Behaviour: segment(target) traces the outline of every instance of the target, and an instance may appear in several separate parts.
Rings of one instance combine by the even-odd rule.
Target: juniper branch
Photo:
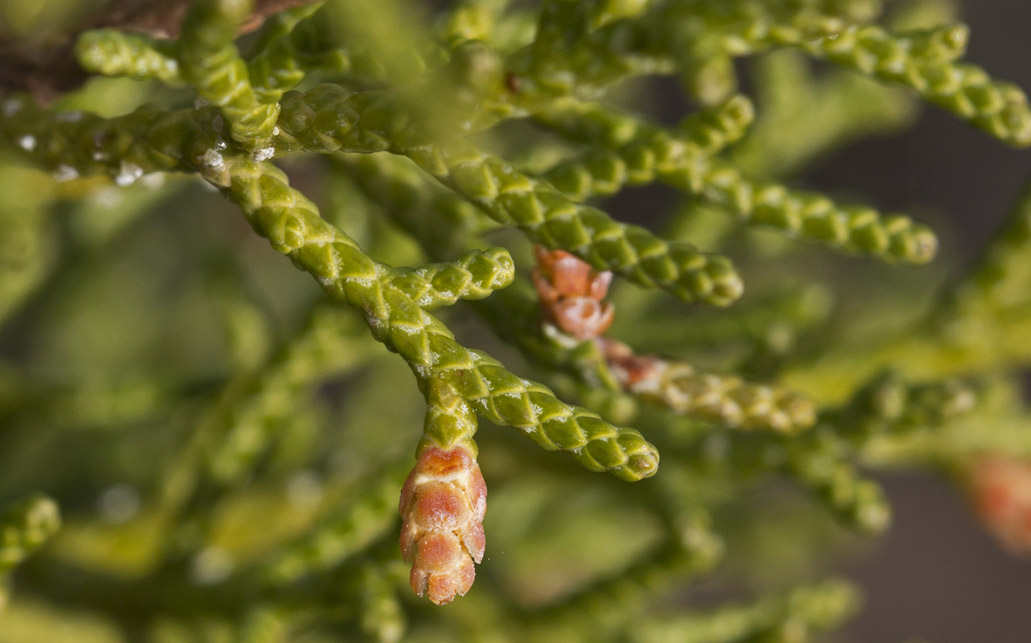
[[[530,636],[536,640],[566,640],[587,629],[597,632],[599,636],[611,636],[617,632],[634,630],[639,625],[633,615],[653,597],[675,582],[702,575],[710,570],[717,559],[687,552],[677,542],[658,547],[657,551],[618,574],[589,585],[560,603],[529,614]]]
[[[610,116],[600,107],[580,108],[575,111],[580,120],[600,120],[599,131],[618,130],[622,144],[607,150],[596,148],[556,165],[546,175],[549,181],[578,200],[597,195],[605,196],[619,191],[625,183],[646,183],[659,179],[729,210],[743,220],[777,229],[791,236],[798,236],[843,250],[916,263],[929,262],[937,248],[937,240],[930,229],[900,215],[884,217],[869,207],[842,207],[820,194],[790,189],[772,182],[753,182],[743,177],[733,165],[713,158],[707,148],[717,151],[723,145],[740,137],[747,120],[741,115],[750,113],[739,99],[701,117],[710,119],[724,128],[720,135],[714,135],[712,126],[701,130],[701,143],[695,143],[691,130],[702,129],[688,122],[676,134],[625,116]],[[566,120],[570,117],[552,116],[550,122]],[[618,135],[601,135],[611,141]]]
[[[1026,95],[1016,85],[992,80],[983,69],[972,65],[953,63],[965,49],[967,30],[962,25],[911,34],[894,35],[879,26],[851,27],[832,38],[820,39],[804,44],[809,52],[865,73],[910,87],[931,102],[959,116],[974,126],[1015,147],[1031,146],[1031,112]]]
[[[847,525],[867,533],[879,533],[887,528],[891,519],[891,508],[880,485],[873,480],[863,477],[849,459],[847,451],[837,438],[825,430],[816,430],[810,439],[801,444],[788,445],[785,469],[798,483],[812,491],[838,519]]]
[[[940,295],[938,304],[928,314],[928,323],[939,330],[945,337],[957,344],[988,345],[981,349],[986,353],[1000,354],[1008,350],[1002,346],[1020,346],[1009,342],[1009,338],[1021,336],[1029,328],[1027,310],[1031,300],[1027,295],[1031,274],[1023,255],[1031,245],[1031,189],[1026,189],[1014,207],[1006,223],[1002,226],[968,275]]]
[[[86,32],[80,35],[75,46],[76,59],[88,72],[112,76],[123,76],[140,80],[156,79],[170,85],[179,85],[183,83],[179,70],[179,64],[176,58],[174,48],[170,43],[161,41],[142,35],[122,32],[112,29],[103,29]]]
[[[832,580],[818,584],[796,588],[786,596],[772,596],[761,599],[752,605],[720,608],[706,614],[675,616],[654,620],[632,630],[631,640],[642,643],[669,640],[677,640],[686,643],[731,643],[758,640],[772,640],[809,641],[811,631],[832,628],[852,615],[858,607],[859,597],[856,590],[849,584],[839,580]]]
[[[644,74],[678,74],[697,98],[711,103],[735,88],[734,58],[785,47],[822,57],[876,79],[906,86],[1013,145],[1031,143],[1031,117],[1023,93],[960,61],[967,33],[959,27],[897,33],[864,24],[882,8],[878,0],[769,0],[547,1],[538,13],[497,0],[466,0],[457,10],[441,9],[442,42],[426,42],[421,30],[367,2],[303,6],[275,19],[255,41],[247,63],[234,44],[252,6],[244,0],[198,0],[177,43],[175,25],[141,35],[105,28],[82,35],[77,53],[86,66],[100,73],[188,84],[215,106],[181,109],[147,106],[112,120],[77,111],[45,111],[16,96],[0,108],[0,137],[7,147],[64,180],[101,174],[123,188],[147,172],[198,173],[241,207],[253,228],[334,296],[359,311],[375,338],[408,362],[428,405],[418,464],[409,489],[426,489],[427,455],[456,447],[471,472],[477,417],[520,428],[543,448],[568,451],[588,468],[635,480],[656,472],[658,453],[640,434],[560,401],[548,388],[519,377],[487,354],[465,348],[430,310],[470,298],[502,336],[514,337],[538,367],[573,372],[586,398],[609,410],[621,379],[598,344],[536,333],[536,312],[506,250],[483,247],[480,232],[508,226],[646,286],[660,286],[686,300],[726,305],[742,292],[730,261],[622,224],[580,201],[618,191],[628,183],[664,180],[741,218],[847,250],[920,264],[933,254],[933,235],[917,224],[757,179],[719,155],[743,134],[753,110],[743,98],[697,113],[675,129],[660,128],[577,99],[595,99],[623,79]],[[685,457],[678,478],[655,501],[639,503],[705,568],[720,550],[708,513],[763,475],[784,473],[820,498],[820,506],[852,526],[879,531],[890,516],[879,487],[860,473],[860,465],[930,461],[953,470],[973,452],[1031,453],[1015,396],[961,418],[983,390],[942,375],[1020,363],[1027,313],[1022,255],[1030,236],[1023,207],[977,273],[918,325],[878,351],[812,349],[832,366],[806,366],[814,390],[837,387],[852,400],[821,412],[816,430],[796,436],[742,435],[644,409],[643,421],[666,426]],[[401,607],[394,596],[396,545],[383,535],[396,520],[389,498],[398,474],[386,470],[369,476],[367,492],[294,544],[266,543],[271,555],[214,587],[194,587],[172,556],[147,582],[116,580],[104,573],[81,576],[55,557],[23,569],[30,587],[122,619],[246,620],[232,631],[245,639],[276,638],[303,622],[352,621],[385,640],[401,636]],[[275,359],[223,359],[235,373],[219,402],[210,407],[165,487],[158,536],[184,553],[214,533],[213,499],[247,499],[236,483],[249,473],[268,479],[255,465],[291,406],[332,367],[365,357],[332,314],[289,342]],[[374,260],[263,160],[293,152],[362,154],[339,162],[367,195],[424,243],[434,264],[399,269]],[[702,374],[682,363],[657,358],[658,375],[633,392],[680,412],[731,426],[792,430],[812,422],[813,408],[784,389]],[[832,585],[781,600],[684,619],[654,619],[625,635],[798,640],[848,611],[852,594]],[[778,303],[746,309],[675,331],[698,348],[737,360],[732,349],[762,342],[780,328],[817,324],[827,306]],[[491,152],[490,126],[526,115],[588,148],[537,178]],[[661,556],[614,581],[595,585],[565,606],[546,611],[595,636],[624,626],[613,605],[650,596],[647,579],[674,571]],[[414,583],[440,603],[456,592],[428,586],[439,568],[412,544],[439,527],[410,492],[402,504]],[[772,120],[793,141],[818,139],[807,155],[847,128],[838,121],[820,136],[803,131],[797,115]],[[627,306],[629,332],[658,336],[655,309]],[[6,224],[0,262],[16,256],[24,227]],[[312,75],[348,85],[285,93]],[[53,193],[73,200],[99,182],[77,181]],[[23,531],[0,528],[0,540],[14,532],[16,559],[27,554]],[[2,382],[2,406],[31,387]],[[868,377],[885,363],[902,365],[905,376]],[[298,3],[293,0],[257,0],[255,13]],[[167,18],[186,6],[175,0],[149,10]],[[476,538],[461,543],[460,558],[483,555]],[[766,369],[771,376],[790,362],[786,353]],[[17,439],[5,463],[28,451]],[[504,466],[493,472],[502,479],[524,465]],[[826,95],[794,91],[804,103]],[[870,95],[860,88],[835,104]],[[777,148],[762,151],[767,167]],[[4,379],[21,378],[5,364]],[[821,86],[836,93],[844,81]]]
[[[228,122],[233,138],[252,149],[272,135],[279,109],[276,103],[261,103],[252,88],[247,67],[233,43],[237,29],[249,12],[250,3],[246,0],[201,0],[194,3],[184,21],[177,49],[180,71],[184,79],[192,85],[200,96],[217,106]]]
[[[700,301],[714,305],[728,305],[741,296],[743,287],[729,260],[724,257],[707,255],[684,243],[663,241],[643,228],[616,222],[599,210],[570,201],[548,184],[525,175],[499,159],[482,153],[469,146],[445,152],[445,172],[435,172],[443,182],[480,206],[497,221],[517,225],[536,242],[551,248],[564,248],[599,269],[612,271],[645,286],[660,287],[688,301]]]
[[[698,372],[687,364],[663,360],[654,377],[631,385],[627,390],[646,401],[657,403],[675,413],[709,421],[725,426],[744,429],[765,429],[790,434],[809,428],[816,420],[814,404],[808,398],[793,391],[776,386],[751,383],[737,377]]]
[[[8,506],[0,517],[0,575],[8,572],[43,545],[60,527],[60,517],[58,507],[52,500],[41,495],[35,495]]]
[[[728,259],[704,255],[687,244],[665,242],[642,228],[618,223],[596,209],[569,201],[549,185],[525,175],[498,158],[484,154],[468,143],[456,142],[439,149],[420,141],[414,124],[408,116],[398,112],[391,95],[375,92],[352,94],[334,86],[325,85],[305,94],[287,95],[282,108],[291,115],[280,122],[281,133],[275,140],[276,151],[302,147],[326,153],[338,150],[364,152],[388,151],[408,155],[434,176],[482,209],[497,222],[518,226],[536,242],[552,247],[564,247],[601,269],[608,269],[647,286],[660,286],[685,299],[725,306],[740,296],[742,286]]]
[[[423,384],[432,376],[445,378],[478,412],[492,422],[524,429],[530,438],[546,449],[568,451],[590,470],[607,470],[620,477],[633,480],[653,474],[657,466],[657,453],[636,431],[614,427],[590,412],[563,404],[546,388],[515,376],[485,353],[470,351],[455,342],[450,331],[409,297],[382,278],[390,271],[364,255],[352,240],[320,218],[314,204],[289,187],[281,171],[246,159],[231,159],[231,183],[224,190],[227,197],[241,207],[257,233],[268,238],[273,247],[291,257],[295,264],[312,274],[329,294],[345,300],[363,312],[375,338],[403,356]]]
[[[307,576],[317,575],[338,567],[367,549],[397,526],[397,498],[401,484],[410,467],[407,462],[392,467],[374,480],[369,481],[342,507],[319,521],[306,535],[285,546],[274,556],[243,575],[272,590],[288,587]]]

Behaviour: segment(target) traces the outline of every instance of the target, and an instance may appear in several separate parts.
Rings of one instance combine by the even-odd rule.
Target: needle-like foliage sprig
[[[663,590],[758,556],[739,535],[765,518],[755,499],[774,476],[805,492],[792,500],[849,528],[874,534],[888,527],[891,507],[869,467],[930,464],[968,484],[979,503],[1021,476],[1031,443],[1010,373],[1027,365],[1029,199],[1025,198],[968,277],[944,290],[922,318],[886,332],[876,345],[851,346],[848,327],[828,329],[834,287],[761,291],[781,274],[768,266],[776,260],[807,278],[841,273],[823,267],[829,253],[749,233],[744,223],[848,253],[917,266],[933,260],[939,240],[927,224],[797,186],[791,172],[850,136],[905,123],[917,99],[935,104],[1009,146],[1031,147],[1031,110],[1022,90],[963,60],[969,33],[933,0],[940,19],[895,29],[877,0],[543,0],[537,7],[497,0],[460,0],[424,16],[399,1],[197,0],[186,5],[96,18],[62,51],[88,73],[138,81],[111,84],[146,100],[94,104],[90,86],[47,107],[20,93],[1,97],[0,140],[11,154],[49,172],[58,181],[0,179],[11,200],[0,207],[0,312],[19,323],[65,313],[53,302],[121,252],[158,198],[138,196],[165,174],[196,175],[240,209],[254,232],[322,287],[318,294],[255,269],[242,230],[219,239],[226,261],[212,262],[225,332],[223,368],[87,382],[105,364],[93,363],[52,383],[53,352],[0,362],[0,492],[19,498],[38,487],[73,505],[102,483],[99,530],[80,505],[67,538],[25,561],[58,528],[56,506],[38,497],[0,517],[0,607],[14,583],[114,616],[183,639],[279,640],[324,628],[391,641],[413,628],[419,637],[737,641],[802,639],[847,617],[857,602],[852,588],[834,581],[687,616],[652,607]],[[155,480],[128,464],[124,453],[92,433],[84,458],[51,484],[21,459],[104,425],[171,427],[159,441],[125,443],[174,453]],[[645,113],[633,93],[655,75],[675,76],[693,106],[672,127]],[[620,215],[607,199],[656,182],[672,186],[683,203],[665,229],[647,212]],[[639,485],[599,481],[480,426],[484,422],[517,428],[544,450],[566,452],[583,466]],[[462,323],[468,308],[527,361],[511,366],[472,346],[490,342]],[[1021,549],[1019,502],[978,508],[1009,545]],[[457,602],[443,617],[399,599],[401,584],[435,603]],[[735,77],[744,60],[766,54],[750,98]],[[174,263],[188,265],[206,228],[194,222],[176,233],[189,238]],[[171,312],[122,312],[138,328],[161,325]],[[128,563],[97,542],[145,542]],[[109,228],[82,223],[99,211],[123,212]],[[531,541],[551,558],[513,564]],[[810,75],[800,61],[808,55],[836,68]],[[83,486],[75,475],[107,468],[112,475]],[[408,392],[390,365],[400,362],[415,380]],[[137,480],[146,498],[116,482],[117,474]],[[68,218],[48,212],[61,199],[73,202]],[[90,570],[120,565],[134,571],[98,575]],[[71,568],[86,580],[61,581]],[[68,340],[86,354],[91,341]],[[325,183],[317,190],[301,167]]]

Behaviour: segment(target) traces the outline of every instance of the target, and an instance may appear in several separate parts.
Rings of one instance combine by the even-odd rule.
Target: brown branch
[[[78,66],[73,53],[74,44],[79,34],[92,29],[109,28],[140,32],[157,38],[174,38],[178,36],[181,24],[190,4],[189,0],[113,0],[96,12],[46,44],[0,39],[0,95],[27,90],[37,101],[45,103],[82,85],[89,75]],[[239,29],[241,34],[256,30],[269,16],[293,7],[311,4],[315,0],[255,0],[251,14]]]

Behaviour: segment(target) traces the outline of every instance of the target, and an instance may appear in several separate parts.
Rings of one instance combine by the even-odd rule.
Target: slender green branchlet
[[[819,549],[841,550],[845,531],[874,537],[888,527],[894,509],[877,479],[886,467],[931,470],[959,483],[990,532],[1016,553],[1031,551],[1031,427],[1022,378],[1031,361],[1031,198],[1026,194],[970,268],[955,259],[969,216],[947,232],[913,198],[912,217],[867,207],[854,176],[828,185],[801,172],[863,136],[891,134],[913,123],[920,103],[934,104],[1000,143],[1031,148],[1031,109],[1023,89],[988,75],[970,41],[951,0],[452,0],[198,0],[163,3],[103,3],[69,0],[39,10],[28,0],[10,0],[0,58],[0,478],[0,539],[0,638],[16,641],[151,639],[165,641],[405,640],[803,642],[849,618],[860,601],[848,582],[811,583]],[[759,595],[758,601],[696,607],[701,593]],[[885,263],[845,260],[835,253],[869,256]]]

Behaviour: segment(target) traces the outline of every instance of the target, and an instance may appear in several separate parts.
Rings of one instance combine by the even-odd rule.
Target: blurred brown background
[[[942,480],[909,473],[883,480],[895,506],[894,528],[867,554],[842,569],[864,587],[867,600],[865,609],[846,631],[848,640],[869,643],[923,641],[938,643],[1031,643],[1031,560],[1019,560],[1006,553],[974,522],[962,498]],[[1031,151],[1010,150],[935,108],[927,108],[916,127],[903,136],[887,140],[870,140],[842,150],[809,177],[818,187],[855,189],[864,193],[870,202],[889,210],[911,210],[914,204],[924,204],[950,218],[956,233],[943,235],[942,256],[974,257],[1031,178]],[[1012,81],[1031,91],[1031,3],[1027,0],[964,0],[963,19],[972,27],[968,59],[988,69],[993,76]]]

